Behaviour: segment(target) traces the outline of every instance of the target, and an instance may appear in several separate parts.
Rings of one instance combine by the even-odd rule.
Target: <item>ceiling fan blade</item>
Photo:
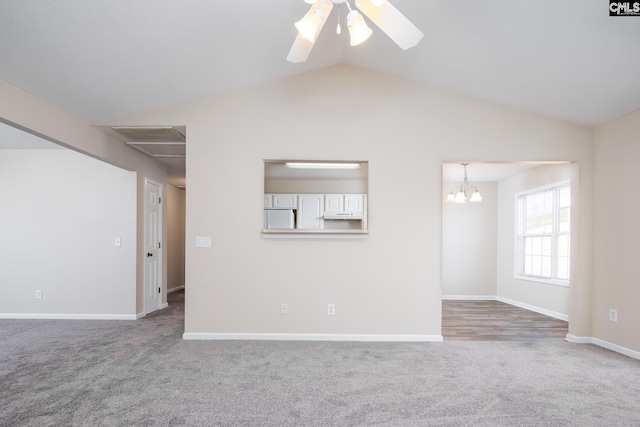
[[[421,31],[388,1],[386,1],[380,6],[375,6],[372,0],[356,0],[355,3],[357,8],[362,12],[384,32],[399,46],[404,50],[406,50],[418,44],[424,35]]]
[[[305,39],[298,33],[294,42],[287,57],[287,61],[294,63],[300,63],[306,61],[313,47],[313,43],[312,43]]]

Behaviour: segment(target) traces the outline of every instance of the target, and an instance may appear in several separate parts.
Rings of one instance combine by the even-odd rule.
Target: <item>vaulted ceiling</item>
[[[640,108],[640,55],[637,48],[640,37],[640,17],[610,17],[606,0],[545,0],[508,2],[491,0],[394,0],[390,1],[426,34],[417,47],[403,51],[372,24],[373,36],[361,46],[349,47],[348,34],[335,35],[339,8],[344,19],[346,6],[335,7],[307,62],[296,65],[285,60],[297,32],[293,25],[310,7],[302,0],[182,0],[133,1],[129,0],[3,0],[0,4],[0,77],[31,93],[93,123],[228,90],[243,87],[341,63],[345,63],[585,125],[598,125]]]
[[[640,17],[610,17],[606,0],[546,0],[505,2],[492,0],[389,0],[425,34],[419,45],[404,52],[369,20],[374,35],[362,45],[351,48],[346,30],[339,37],[335,32],[339,14],[344,20],[347,6],[335,6],[306,63],[293,64],[285,60],[297,32],[293,24],[310,8],[303,0],[164,0],[142,1],[120,0],[3,0],[0,4],[0,77],[51,103],[94,124],[108,122],[127,115],[343,63],[410,80],[583,125],[595,126],[640,109],[640,56],[637,45],[640,40]],[[184,185],[184,159],[158,159],[167,164],[170,184]],[[487,170],[498,170],[497,165],[484,165]]]

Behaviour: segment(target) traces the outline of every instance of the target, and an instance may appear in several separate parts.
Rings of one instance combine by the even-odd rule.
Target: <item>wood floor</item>
[[[557,319],[497,301],[443,301],[442,333],[445,341],[461,340],[474,341],[560,341],[564,339],[568,331],[568,323]]]

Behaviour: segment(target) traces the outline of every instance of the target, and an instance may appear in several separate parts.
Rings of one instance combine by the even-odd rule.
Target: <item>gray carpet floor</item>
[[[492,342],[398,343],[183,341],[183,293],[173,293],[168,308],[138,321],[72,321],[0,320],[0,426],[434,426],[640,426],[640,362],[594,346],[555,342]]]

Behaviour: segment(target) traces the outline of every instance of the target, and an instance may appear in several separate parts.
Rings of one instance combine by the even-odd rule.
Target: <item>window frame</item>
[[[559,230],[560,218],[559,194],[561,189],[568,187],[571,193],[571,185],[569,180],[564,180],[555,183],[519,192],[515,194],[515,215],[514,274],[514,278],[529,281],[569,287],[571,279],[571,250],[570,246],[571,236],[571,221],[569,221],[569,231],[562,232]],[[526,214],[524,203],[525,197],[537,194],[551,192],[553,192],[552,229],[550,233],[532,234],[525,234]],[[524,273],[525,251],[525,241],[526,237],[547,237],[551,237],[551,250],[550,254],[551,262],[551,277],[540,276]],[[569,279],[562,279],[557,277],[558,259],[558,236],[568,236],[569,248],[568,263],[569,261]],[[569,215],[571,218],[571,202],[569,205]]]

